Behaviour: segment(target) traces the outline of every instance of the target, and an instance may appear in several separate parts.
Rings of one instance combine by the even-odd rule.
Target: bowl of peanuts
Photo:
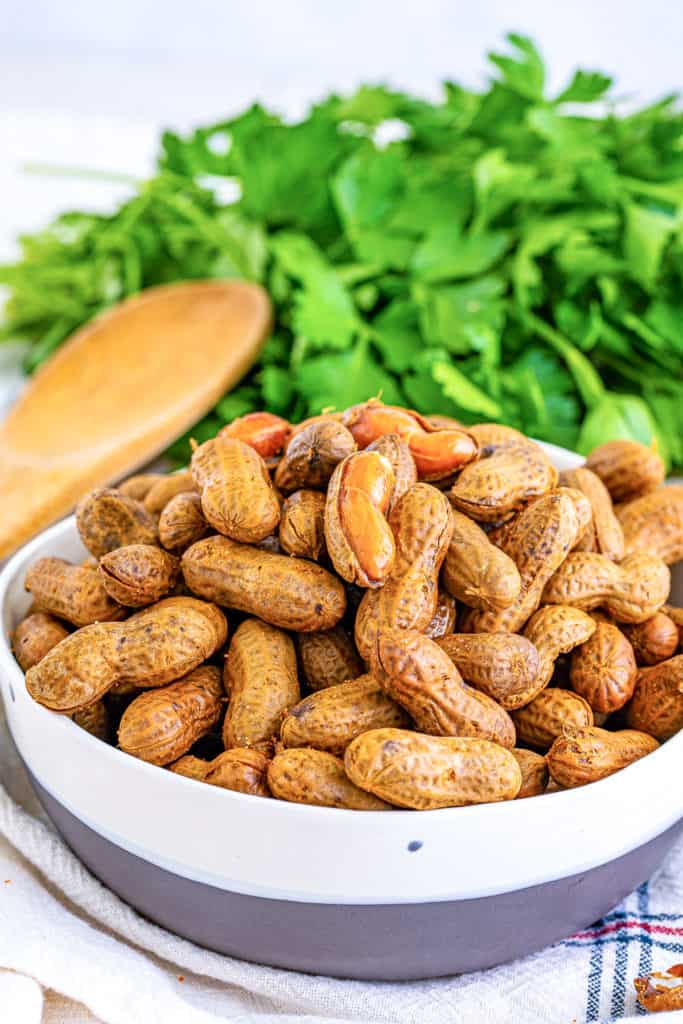
[[[0,577],[4,637],[0,645],[0,682],[10,731],[38,797],[64,840],[95,875],[145,916],[204,947],[258,963],[334,976],[380,980],[422,978],[487,968],[541,948],[597,920],[657,868],[680,832],[683,802],[677,782],[683,758],[683,608],[683,486],[664,482],[664,464],[655,452],[631,441],[609,441],[584,458],[531,440],[512,428],[429,417],[373,399],[339,413],[325,413],[295,426],[269,413],[249,413],[194,449],[189,468],[170,474],[146,473],[84,495],[73,516],[43,532],[13,557]]]

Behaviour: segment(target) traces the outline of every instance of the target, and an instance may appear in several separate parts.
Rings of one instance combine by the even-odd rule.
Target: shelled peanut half
[[[75,517],[88,559],[78,566],[55,555],[35,561],[25,577],[33,608],[13,633],[13,646],[32,698],[127,753],[200,784],[286,801],[356,810],[433,809],[532,797],[551,789],[594,783],[645,756],[683,727],[683,654],[678,654],[683,611],[669,606],[670,564],[683,556],[683,486],[665,486],[663,465],[655,452],[632,442],[609,442],[594,451],[583,468],[559,474],[542,448],[513,429],[489,423],[465,427],[443,417],[428,417],[374,399],[340,412],[326,413],[295,425],[266,412],[243,416],[194,449],[189,468],[166,477],[148,473],[83,496]]]

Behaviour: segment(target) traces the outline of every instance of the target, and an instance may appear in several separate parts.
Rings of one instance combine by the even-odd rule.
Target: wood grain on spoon
[[[200,281],[152,288],[126,301],[84,326],[38,371],[0,429],[0,557],[5,556],[39,530],[69,511],[86,490],[123,477],[154,457],[207,412],[227,389],[233,386],[252,365],[271,328],[271,308],[267,294],[257,285],[236,281]]]

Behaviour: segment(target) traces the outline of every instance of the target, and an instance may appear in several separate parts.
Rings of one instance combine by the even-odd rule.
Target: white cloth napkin
[[[19,761],[0,712],[0,1020],[5,1024],[83,1024],[98,1021],[108,1024],[207,1024],[224,1021],[276,1024],[361,1021],[365,1024],[448,1024],[454,1022],[498,1024],[566,1024],[586,1021],[637,1020],[632,979],[645,970],[663,969],[683,959],[683,842],[654,881],[634,894],[600,924],[537,955],[486,972],[434,981],[401,984],[340,981],[259,967],[205,951],[147,922],[96,881],[59,839],[42,814]],[[657,1016],[663,1024],[670,1015]]]

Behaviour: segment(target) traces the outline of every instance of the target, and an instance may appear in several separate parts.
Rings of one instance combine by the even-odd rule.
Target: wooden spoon
[[[0,429],[0,557],[5,556],[36,532],[68,512],[88,489],[119,479],[147,462],[201,418],[228,388],[234,385],[251,366],[271,328],[271,308],[267,294],[259,286],[237,281],[199,281],[152,288],[104,313],[82,328],[38,371]]]

